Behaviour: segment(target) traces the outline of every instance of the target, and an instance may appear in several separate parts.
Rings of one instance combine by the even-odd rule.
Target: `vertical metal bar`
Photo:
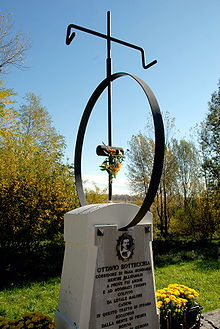
[[[110,41],[111,33],[111,14],[109,10],[107,13],[107,53],[106,68],[106,72],[107,78],[111,75],[112,71],[111,51],[111,39]],[[111,146],[112,146],[112,96],[111,87],[111,83],[110,81],[108,87],[107,91],[108,107],[108,145]],[[110,173],[109,176],[109,201],[113,200],[112,199],[112,183],[110,179]],[[111,161],[111,158],[108,160]]]

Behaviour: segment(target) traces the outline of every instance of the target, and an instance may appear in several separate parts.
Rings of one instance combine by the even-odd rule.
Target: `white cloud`
[[[108,188],[108,176],[105,174],[86,174],[84,175],[83,176],[83,184],[85,188],[93,188],[94,186],[95,185],[102,189]],[[113,194],[130,194],[128,183],[126,179],[126,178],[118,176],[116,179],[113,179]]]

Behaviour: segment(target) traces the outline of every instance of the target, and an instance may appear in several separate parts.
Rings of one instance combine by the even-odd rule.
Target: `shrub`
[[[27,314],[26,314],[21,317],[21,318],[13,320],[7,319],[0,317],[0,329],[53,329],[55,328],[55,324],[51,318],[50,317],[39,312],[35,312]]]

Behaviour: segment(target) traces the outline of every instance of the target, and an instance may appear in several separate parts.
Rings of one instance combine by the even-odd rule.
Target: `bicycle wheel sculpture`
[[[81,164],[83,144],[87,125],[92,111],[98,99],[105,89],[108,88],[108,119],[111,121],[111,84],[113,81],[122,77],[129,77],[136,81],[143,91],[150,105],[151,111],[153,118],[155,133],[155,149],[154,160],[150,183],[144,200],[138,212],[131,222],[119,230],[125,230],[138,224],[149,210],[154,200],[159,185],[163,167],[164,151],[164,128],[161,114],[158,103],[152,91],[146,83],[137,76],[127,73],[120,72],[120,73],[111,74],[110,42],[112,41],[135,49],[141,52],[143,69],[147,69],[156,63],[156,60],[146,65],[145,63],[144,50],[139,47],[123,41],[110,37],[110,14],[108,11],[108,31],[107,35],[102,34],[73,24],[68,26],[67,31],[66,44],[69,45],[75,36],[75,32],[70,33],[72,28],[73,28],[98,36],[107,40],[107,52],[108,56],[107,61],[107,77],[100,83],[91,96],[85,108],[80,124],[76,140],[74,164],[76,189],[78,194],[81,206],[87,205],[86,204],[82,181]],[[109,121],[109,147],[111,147],[111,123]],[[111,188],[111,183],[109,183],[109,192]]]

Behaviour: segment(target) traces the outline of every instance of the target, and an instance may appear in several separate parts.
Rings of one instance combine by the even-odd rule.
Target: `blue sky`
[[[112,36],[137,45],[144,48],[148,62],[157,59],[158,64],[147,70],[142,69],[140,56],[137,51],[118,45],[112,44],[113,72],[126,72],[137,75],[149,85],[155,94],[162,111],[168,111],[175,120],[179,138],[189,136],[191,128],[204,119],[211,93],[216,89],[219,78],[220,58],[220,0],[214,0],[125,0],[85,0],[41,0],[37,1],[25,0],[1,0],[0,13],[5,14],[10,13],[14,23],[14,29],[29,34],[32,45],[26,56],[26,64],[30,68],[24,71],[14,69],[4,76],[6,87],[15,89],[18,94],[17,106],[21,105],[26,92],[32,92],[41,97],[42,103],[50,113],[55,127],[67,140],[66,156],[72,163],[76,136],[80,120],[85,106],[92,92],[105,76],[106,41],[76,30],[77,35],[69,47],[64,44],[67,25],[71,22],[106,34],[106,13],[110,9],[112,18]],[[138,86],[127,78],[123,78],[113,84],[113,145],[120,146],[126,149],[131,136],[144,129],[147,117],[150,113],[147,103]],[[106,119],[107,105],[106,94],[103,93],[94,110],[88,128],[84,145],[83,162],[84,178],[101,184],[106,181],[106,175],[98,170],[102,160],[95,155],[95,149],[97,145],[107,141],[107,126]],[[125,167],[118,175],[113,193],[126,192],[125,173]]]

